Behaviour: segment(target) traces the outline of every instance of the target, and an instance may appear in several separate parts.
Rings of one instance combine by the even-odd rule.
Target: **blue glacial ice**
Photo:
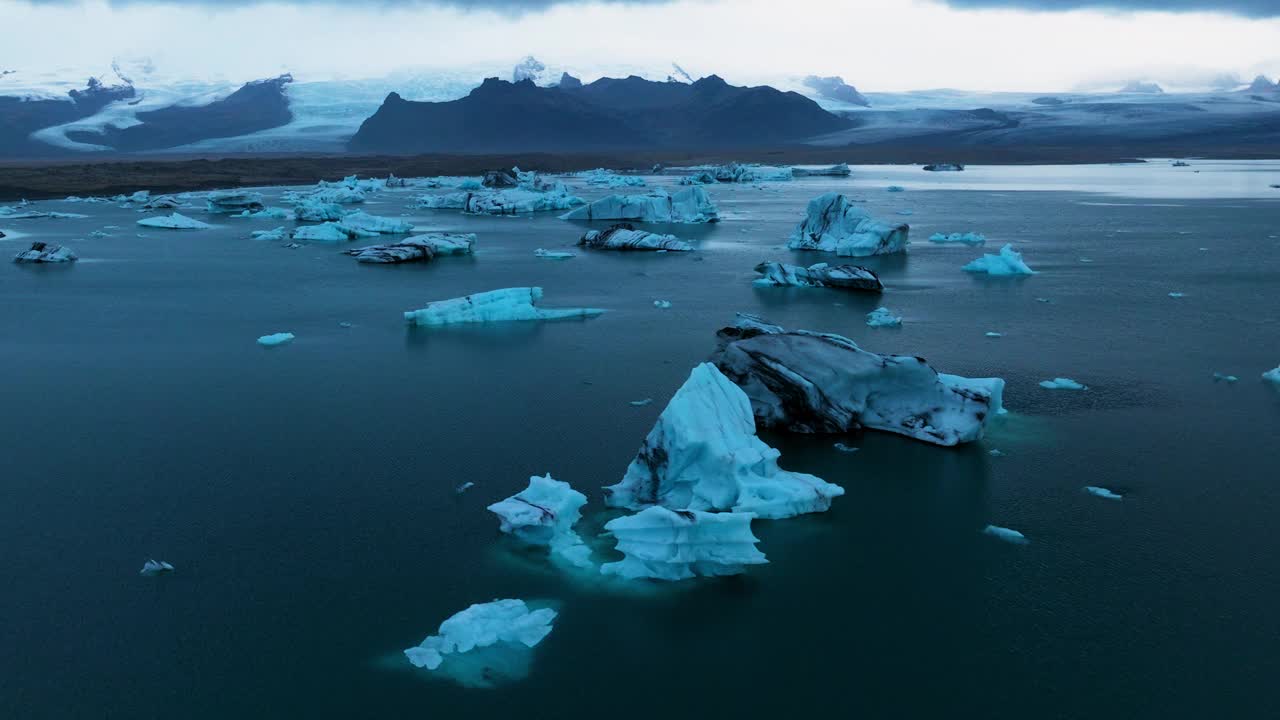
[[[857,452],[861,449],[842,442],[837,442],[833,444],[834,449],[844,453],[853,453]]]
[[[47,263],[64,263],[78,260],[77,255],[68,247],[57,245],[49,245],[44,242],[37,241],[33,243],[29,249],[15,254],[13,262],[18,263],[34,263],[38,264]]]
[[[672,304],[670,301],[658,299],[653,301],[654,308],[663,309],[667,309],[671,308]]]
[[[322,222],[339,220],[349,212],[337,203],[325,202],[312,198],[302,198],[294,206],[294,215],[299,222]]]
[[[139,573],[141,576],[150,577],[171,573],[175,570],[174,566],[167,562],[149,559],[145,561],[143,566]]]
[[[1046,380],[1039,383],[1040,387],[1047,389],[1058,390],[1086,390],[1086,386],[1072,379],[1059,377],[1051,380]]]
[[[952,233],[948,234],[938,233],[933,234],[928,238],[929,242],[939,244],[961,244],[971,246],[980,246],[985,244],[986,240],[985,236],[981,234],[970,232],[964,233]]]
[[[751,164],[730,163],[725,165],[707,166],[696,166],[684,168],[694,174],[681,178],[680,185],[695,185],[721,183],[750,183],[788,181],[793,179],[795,173],[791,167]]]
[[[1175,299],[1178,299],[1186,297],[1186,293],[1174,291],[1168,293],[1168,297]]]
[[[288,233],[284,227],[278,227],[271,230],[257,230],[251,232],[252,238],[257,240],[272,241],[283,241],[289,237]]]
[[[1279,385],[1280,385],[1280,366],[1263,373],[1261,378],[1265,381]]]
[[[435,671],[467,687],[492,687],[499,681],[517,680],[527,675],[531,650],[550,634],[557,612],[550,608],[531,609],[522,599],[503,599],[473,605],[443,621],[436,634],[427,637],[419,645],[405,650],[404,654],[414,667]]]
[[[866,324],[871,327],[875,328],[888,327],[900,327],[902,324],[902,317],[893,314],[887,307],[880,307],[866,314]]]
[[[175,212],[168,216],[156,216],[138,220],[136,224],[140,226],[160,229],[191,230],[206,229],[213,226],[201,221],[190,218]]]
[[[669,234],[659,234],[636,229],[629,223],[617,223],[606,230],[588,230],[579,241],[579,246],[594,249],[632,251],[692,251],[694,246]]]
[[[603,565],[600,572],[629,579],[685,580],[698,576],[723,576],[743,573],[747,565],[768,563],[766,556],[755,547],[758,540],[751,531],[752,513],[712,513],[689,510],[673,510],[655,505],[632,515],[614,519],[603,527],[617,539],[616,549],[625,555],[623,560]]]
[[[240,213],[253,213],[263,211],[265,207],[261,193],[249,191],[230,190],[211,192],[206,199],[206,212],[223,214]]]
[[[554,187],[546,190],[535,190],[522,187],[499,189],[484,189],[472,191],[465,191],[436,195],[423,195],[418,198],[416,207],[430,209],[454,209],[469,214],[496,215],[513,215],[562,210],[582,205],[584,200],[571,194],[562,183]]]
[[[527,544],[549,547],[553,557],[561,559],[577,567],[592,568],[589,549],[573,528],[581,516],[581,509],[587,502],[585,495],[572,489],[568,483],[556,480],[548,474],[542,477],[532,476],[528,487],[515,495],[488,506],[488,510],[499,516],[501,532],[510,534]]]
[[[999,338],[1003,336],[1000,332],[989,331],[985,333],[985,337],[992,338]]]
[[[576,253],[561,251],[551,251],[541,248],[537,248],[534,253],[536,257],[546,259],[561,260],[576,257]]]
[[[766,262],[756,265],[755,271],[763,276],[753,281],[754,285],[758,287],[787,286],[791,287],[834,288],[874,292],[880,292],[884,289],[881,281],[874,272],[865,267],[852,265],[830,265],[826,263],[819,263],[807,267],[773,262]]]
[[[1085,486],[1084,491],[1089,494],[1098,497],[1111,500],[1122,500],[1123,496],[1116,493],[1106,488],[1095,486]]]
[[[295,335],[287,332],[280,332],[262,336],[257,339],[258,344],[265,347],[272,347],[291,342],[295,339]]]
[[[377,237],[378,233],[361,229],[356,227],[347,226],[340,222],[327,222],[317,225],[311,225],[300,227],[293,232],[293,240],[302,240],[314,242],[344,242],[364,238],[372,238]]]
[[[429,233],[408,238],[395,243],[362,247],[345,251],[362,263],[391,264],[420,261],[428,261],[440,256],[473,254],[476,237],[474,233],[463,234]]]
[[[1021,253],[1015,252],[1011,244],[1005,244],[997,254],[984,254],[982,258],[975,259],[961,268],[966,272],[977,273],[985,273],[991,276],[1010,276],[1031,275],[1036,273],[1023,261]]]
[[[412,325],[426,327],[465,323],[553,320],[593,317],[602,314],[605,310],[590,308],[570,308],[548,309],[536,307],[543,294],[542,287],[517,287],[478,293],[462,297],[432,302],[422,309],[405,312],[403,317]]]
[[[982,532],[987,535],[1008,543],[1022,545],[1030,543],[1023,533],[1007,528],[991,525],[987,525]]]
[[[635,175],[624,175],[602,168],[577,173],[576,177],[580,178],[589,185],[600,187],[614,188],[627,187],[641,187],[646,185],[645,178]]]
[[[780,453],[757,438],[751,403],[746,393],[709,362],[697,366],[661,414],[620,482],[604,489],[607,505],[635,510],[656,505],[676,510],[750,513],[765,519],[779,519],[828,509],[833,498],[844,494],[844,489],[811,475],[786,471],[777,466]]]
[[[570,211],[560,217],[565,220],[593,221],[597,220],[663,223],[710,223],[719,221],[718,209],[706,190],[699,186],[694,186],[672,193],[659,187],[644,195],[610,195]]]
[[[811,200],[807,205],[806,216],[789,238],[787,247],[794,250],[807,250],[833,252],[838,256],[857,257],[904,252],[909,242],[909,226],[904,223],[892,224],[875,220],[863,209],[854,204],[843,194],[827,193]]]
[[[406,221],[393,218],[371,215],[362,211],[358,211],[344,216],[338,221],[345,227],[376,234],[407,234],[413,230],[414,225]]]

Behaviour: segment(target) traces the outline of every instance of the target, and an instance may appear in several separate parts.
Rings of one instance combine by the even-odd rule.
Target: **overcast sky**
[[[758,82],[785,75],[840,75],[863,90],[881,91],[949,87],[976,90],[1054,91],[1113,86],[1133,78],[1207,85],[1215,74],[1234,73],[1247,80],[1259,72],[1280,76],[1280,0],[950,0],[696,0],[609,2],[482,0],[478,2],[397,1],[328,3],[321,0],[203,0],[196,2],[41,0],[0,0],[0,68],[26,72],[105,67],[114,56],[150,57],[163,74],[243,80],[290,70],[300,77],[375,76],[406,67],[509,66],[526,53],[593,79],[605,67],[632,66],[662,70],[675,60],[696,76],[717,73],[735,82]],[[1149,11],[1153,7],[1176,8],[1175,12]]]

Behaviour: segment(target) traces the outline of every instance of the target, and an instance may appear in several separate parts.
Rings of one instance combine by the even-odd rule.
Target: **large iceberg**
[[[593,230],[587,231],[578,242],[580,246],[597,249],[636,251],[690,251],[694,249],[692,245],[679,239],[673,235],[658,234],[636,229],[629,223],[619,223],[603,231]]]
[[[523,600],[504,599],[472,605],[442,622],[436,635],[429,636],[417,646],[405,650],[404,654],[413,666],[433,671],[437,670],[466,686],[477,687],[492,687],[496,678],[518,679],[527,673],[527,653],[550,634],[557,612],[549,608],[531,609]]]
[[[457,209],[469,214],[508,215],[563,210],[582,205],[584,200],[571,194],[561,183],[553,189],[545,191],[533,190],[521,187],[499,190],[470,191],[421,196],[417,202],[416,207],[432,209]]]
[[[976,259],[965,265],[962,269],[967,272],[976,273],[985,273],[992,276],[1002,276],[1031,275],[1036,273],[1023,261],[1021,254],[1013,250],[1012,244],[1005,244],[997,254],[985,254],[980,258]]]
[[[488,506],[488,510],[499,516],[501,532],[511,534],[529,545],[548,546],[554,556],[561,558],[578,567],[591,568],[590,551],[573,528],[581,516],[581,508],[587,501],[585,495],[572,489],[568,483],[556,480],[548,474],[542,477],[532,476],[526,489],[515,495]]]
[[[1002,412],[1003,379],[995,378],[968,378],[938,373],[920,357],[875,354],[861,349],[853,341],[838,335],[799,330],[789,331],[750,315],[739,315],[737,324],[718,331],[719,346],[712,360],[727,377],[744,389],[757,422],[763,427],[806,433],[844,433],[864,428],[895,433],[938,445],[949,446],[980,440],[991,417]]]
[[[243,212],[256,213],[264,210],[263,196],[259,193],[246,191],[220,191],[209,194],[207,198],[207,211],[211,213],[239,213]]]
[[[603,168],[599,168],[594,170],[586,171],[576,174],[590,185],[612,188],[627,187],[637,187],[646,186],[645,178],[635,175],[622,175]]]
[[[603,309],[587,308],[544,309],[534,306],[541,300],[543,292],[541,287],[516,287],[478,293],[462,297],[432,302],[422,309],[405,312],[403,317],[413,326],[438,326],[451,324],[514,321],[553,320],[591,317],[604,313]]]
[[[340,223],[345,227],[366,232],[378,234],[407,234],[413,230],[414,225],[406,221],[367,214],[361,210],[341,217]]]
[[[718,211],[709,194],[702,187],[692,186],[672,194],[661,188],[655,189],[646,195],[610,195],[561,215],[561,219],[591,221],[595,220],[667,223],[709,223],[718,221]]]
[[[347,212],[342,206],[336,203],[322,202],[313,198],[303,198],[294,205],[294,215],[298,221],[313,222],[340,221]]]
[[[34,242],[28,250],[17,253],[14,258],[14,263],[63,263],[77,260],[75,253],[70,249],[64,246],[50,246],[44,242]]]
[[[605,488],[606,504],[635,510],[657,505],[676,510],[725,511],[753,514],[765,519],[778,519],[829,509],[832,499],[845,493],[843,489],[812,475],[787,471],[778,467],[780,452],[758,439],[750,401],[746,393],[709,362],[696,366],[683,386],[673,396],[627,470],[621,482]]]
[[[160,216],[145,218],[137,221],[137,225],[154,228],[165,229],[188,230],[205,229],[213,227],[206,223],[185,216],[175,212],[168,216]]]
[[[807,267],[771,262],[757,264],[755,271],[763,276],[753,281],[754,285],[763,287],[780,286],[827,288],[839,288],[875,292],[880,292],[884,289],[881,281],[874,272],[864,267],[851,265],[832,265],[821,263]]]
[[[811,200],[808,204],[805,219],[792,234],[788,243],[789,249],[834,252],[839,256],[860,257],[905,251],[909,238],[909,225],[904,223],[892,224],[872,219],[866,211],[852,203],[846,196],[836,193],[827,193]]]
[[[651,507],[636,514],[612,520],[604,526],[617,540],[617,550],[625,555],[623,560],[603,565],[600,572],[630,579],[648,578],[673,581],[700,576],[722,576],[742,573],[747,565],[768,563],[765,555],[755,547],[758,539],[752,534],[750,524],[754,516],[749,513],[712,513]]]
[[[442,255],[472,255],[476,237],[474,233],[458,234],[430,233],[411,237],[392,244],[368,246],[345,251],[349,255],[355,256],[358,262],[387,264],[420,261],[428,261]]]

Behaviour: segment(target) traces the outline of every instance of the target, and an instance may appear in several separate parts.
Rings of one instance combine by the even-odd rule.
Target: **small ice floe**
[[[581,517],[581,507],[587,503],[586,496],[575,490],[567,483],[556,480],[548,474],[542,477],[534,476],[530,478],[528,487],[515,495],[490,505],[486,508],[500,518],[500,532],[512,535],[525,544],[548,547],[553,558],[564,561],[580,569],[593,567],[590,557],[590,550],[573,528]]]
[[[990,331],[985,333],[985,337],[992,338],[999,338],[1003,336],[1002,333],[998,332]]]
[[[353,256],[361,263],[388,264],[422,261],[429,261],[439,256],[473,254],[476,237],[475,233],[461,234],[429,233],[408,238],[396,243],[363,247],[345,251],[345,254]]]
[[[672,305],[670,301],[664,300],[654,300],[653,303],[654,307],[661,309],[669,309]]]
[[[1106,488],[1095,486],[1086,486],[1084,489],[1085,492],[1094,496],[1111,500],[1122,500],[1123,496],[1112,491]]]
[[[261,230],[251,231],[252,238],[256,240],[273,241],[283,241],[289,237],[285,228],[282,226],[271,230]]]
[[[1047,389],[1058,390],[1086,390],[1086,386],[1072,379],[1059,377],[1051,380],[1046,380],[1039,383],[1040,387]]]
[[[1011,244],[1005,244],[997,255],[987,254],[963,266],[962,271],[974,273],[983,273],[993,276],[1010,276],[1031,275],[1036,273],[1022,260],[1022,255],[1014,250]]]
[[[871,327],[900,327],[902,324],[902,318],[893,314],[887,307],[880,307],[866,314],[866,324]]]
[[[295,230],[293,234],[293,240],[304,240],[314,242],[342,242],[364,238],[370,238],[377,237],[379,233],[352,226],[348,226],[340,222],[325,222],[321,224],[301,227]]]
[[[462,297],[430,302],[425,308],[404,312],[404,318],[412,325],[427,327],[464,323],[477,323],[511,321],[536,321],[594,317],[603,313],[604,309],[590,308],[566,308],[548,309],[535,306],[542,299],[543,291],[539,286],[502,289],[474,294]]]
[[[535,256],[541,258],[558,260],[576,257],[576,253],[560,251],[551,251],[540,248],[535,250]]]
[[[143,208],[149,210],[155,210],[176,209],[182,206],[181,202],[175,198],[170,196],[160,196],[147,201]]]
[[[851,453],[858,452],[859,448],[848,445],[842,442],[837,442],[833,444],[834,449],[846,453]]]
[[[15,254],[13,262],[18,263],[64,263],[77,260],[75,253],[70,249],[64,246],[55,245],[51,246],[43,242],[32,242],[30,249]]]
[[[405,650],[404,654],[413,666],[431,671],[441,669],[442,674],[467,687],[493,687],[497,680],[518,680],[528,674],[529,650],[539,644],[551,631],[557,612],[549,608],[531,610],[523,600],[504,599],[473,605],[447,619],[440,625],[436,635],[429,636],[419,645]]]
[[[1079,259],[1078,257],[1078,262],[1087,264],[1089,263],[1093,263],[1093,259],[1085,257],[1080,257]]]
[[[455,494],[461,494],[474,487],[475,483],[469,481],[463,483],[455,488]]]
[[[633,515],[618,518],[606,523],[605,528],[616,540],[616,550],[624,555],[624,560],[603,565],[601,573],[629,579],[647,579],[675,581],[701,576],[724,576],[744,573],[747,565],[768,563],[765,555],[755,547],[758,540],[751,531],[751,522],[757,516],[748,512],[708,512],[689,510],[673,510],[659,505],[648,507]]]
[[[87,215],[75,213],[52,212],[48,211],[22,210],[24,211],[0,212],[0,218],[7,220],[53,219],[75,219],[88,217]]]
[[[350,328],[353,326],[351,322],[347,321],[340,321],[338,324],[339,327],[346,328]]]
[[[671,250],[683,252],[692,251],[694,246],[669,234],[659,234],[636,229],[629,223],[618,223],[603,231],[591,230],[586,232],[579,241],[579,246],[594,249],[632,251],[650,251],[663,252]]]
[[[905,188],[901,186],[895,185],[890,185],[885,189],[889,192],[904,192]]]
[[[1037,297],[1035,301],[1042,303],[1051,303],[1051,299],[1041,297]]]
[[[1004,457],[1005,453],[998,449],[992,449],[988,451],[988,455],[992,457]]]
[[[109,237],[109,234],[101,230],[96,230],[89,233],[89,237],[96,239],[99,239]]]
[[[983,533],[987,535],[1012,544],[1026,545],[1029,542],[1023,533],[1007,528],[991,525],[984,527]]]
[[[1280,366],[1277,367],[1262,374],[1262,379],[1265,381],[1280,385]]]
[[[966,232],[964,233],[952,233],[948,234],[940,233],[935,233],[928,238],[929,242],[937,244],[961,244],[971,246],[980,246],[985,244],[986,240],[985,235],[972,232]]]
[[[150,228],[180,230],[192,230],[207,229],[213,226],[201,221],[190,218],[175,212],[168,216],[158,216],[146,218],[136,221],[137,225]]]
[[[1168,293],[1168,297],[1176,299],[1182,298],[1186,297],[1186,293],[1174,291]]]
[[[641,400],[631,401],[628,404],[634,407],[642,407],[650,405],[653,401],[652,398],[645,398]]]
[[[295,339],[295,335],[287,332],[281,332],[262,336],[257,339],[258,344],[265,347],[272,347],[291,342]]]
[[[1237,376],[1214,372],[1212,377],[1215,382],[1220,382],[1233,383],[1237,382],[1239,378]]]
[[[923,170],[931,172],[955,172],[964,171],[965,167],[963,164],[953,163],[936,163],[932,164],[923,165]]]
[[[911,216],[915,213],[909,209],[897,210],[895,214],[902,216]]]
[[[174,566],[167,562],[148,559],[145,562],[139,574],[145,577],[152,577],[171,573],[175,570]]]

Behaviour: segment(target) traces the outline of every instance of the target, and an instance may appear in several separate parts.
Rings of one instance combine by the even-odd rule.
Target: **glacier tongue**
[[[638,513],[610,521],[604,527],[617,538],[617,550],[625,555],[623,560],[603,565],[600,572],[630,579],[647,578],[672,581],[692,578],[696,576],[722,576],[742,573],[747,565],[768,563],[766,556],[755,547],[758,540],[751,532],[752,513],[712,513],[651,507]]]
[[[855,257],[904,252],[909,242],[909,225],[904,223],[892,224],[872,219],[866,211],[855,205],[843,194],[827,193],[811,200],[808,204],[805,218],[789,238],[788,248],[795,250],[810,250],[834,252],[839,256]]]

